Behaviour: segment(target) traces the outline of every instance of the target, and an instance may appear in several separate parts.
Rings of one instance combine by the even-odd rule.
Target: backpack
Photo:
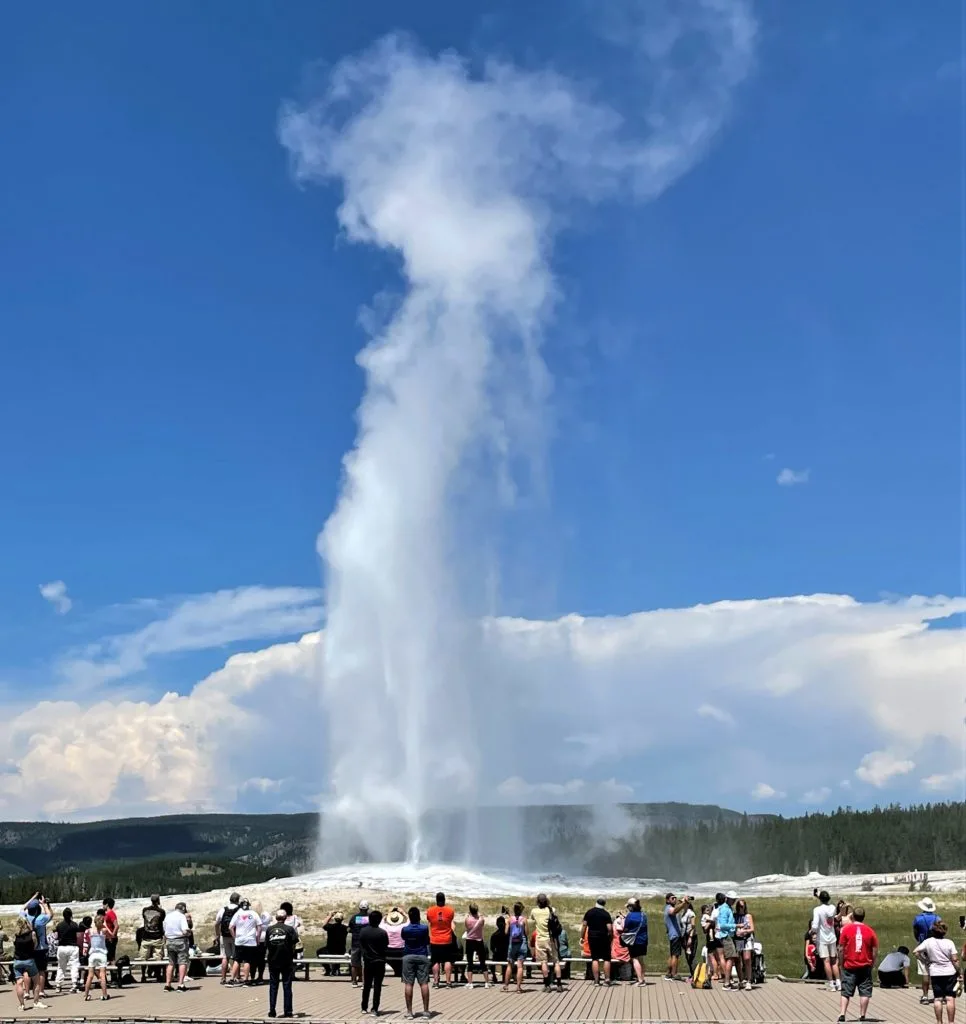
[[[695,965],[691,980],[691,987],[695,989],[712,989],[712,983],[707,964],[703,959]]]
[[[239,909],[239,906],[233,905],[229,905],[224,908],[220,924],[220,932],[223,937],[231,937],[230,925],[233,918]]]
[[[132,973],[130,957],[126,955],[118,956],[115,962],[117,982],[119,987],[128,984],[134,984],[135,980]]]
[[[511,943],[521,943],[525,941],[526,937],[525,928],[523,922],[518,918],[514,918],[510,923],[509,935]]]
[[[555,940],[559,938],[562,932],[562,924],[552,908],[551,907],[547,926],[550,937]]]

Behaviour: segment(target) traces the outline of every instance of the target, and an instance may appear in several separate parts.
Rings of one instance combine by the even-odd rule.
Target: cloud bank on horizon
[[[901,799],[957,798],[962,786],[962,640],[957,631],[929,627],[966,609],[966,599],[938,597],[862,603],[844,595],[815,595],[728,602],[597,619],[573,615],[549,621],[497,617],[486,622],[487,689],[473,708],[480,736],[481,798],[488,803],[687,799],[755,809],[800,810]],[[325,722],[319,703],[318,674],[325,633],[311,632],[298,639],[235,655],[187,691],[149,700],[118,692],[118,679],[82,700],[51,700],[10,709],[0,728],[5,759],[0,776],[0,818],[87,818],[213,810],[312,810],[321,801]],[[257,636],[286,628],[272,617],[287,595],[273,602],[263,595],[264,621],[247,620]],[[225,634],[212,617],[211,602],[197,597],[187,605],[203,609],[208,642],[216,650]],[[540,756],[532,764],[517,755],[521,738],[540,736]],[[177,652],[175,643],[146,661],[149,675]],[[184,602],[166,611],[158,626],[185,617]],[[238,621],[224,593],[216,601],[228,621]],[[199,631],[186,628],[183,641],[197,648]]]

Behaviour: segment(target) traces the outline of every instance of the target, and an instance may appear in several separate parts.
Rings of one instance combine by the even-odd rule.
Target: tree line
[[[879,874],[921,870],[953,870],[966,866],[966,803],[951,802],[907,807],[895,805],[863,811],[842,808],[832,813],[817,813],[794,818],[745,816],[738,820],[723,820],[693,824],[650,827],[617,839],[610,850],[595,856],[592,871],[613,876],[652,877],[672,880],[743,879],[774,873],[802,875],[814,870],[824,874]]]

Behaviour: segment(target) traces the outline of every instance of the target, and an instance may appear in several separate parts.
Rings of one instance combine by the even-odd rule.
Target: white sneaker
[[[472,989],[474,988],[474,984],[470,982],[469,982],[465,984],[465,988],[468,989]]]

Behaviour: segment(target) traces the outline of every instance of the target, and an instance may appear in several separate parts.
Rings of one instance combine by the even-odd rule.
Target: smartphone
[[[959,919],[960,928],[963,930],[966,930],[966,915],[961,915]]]

